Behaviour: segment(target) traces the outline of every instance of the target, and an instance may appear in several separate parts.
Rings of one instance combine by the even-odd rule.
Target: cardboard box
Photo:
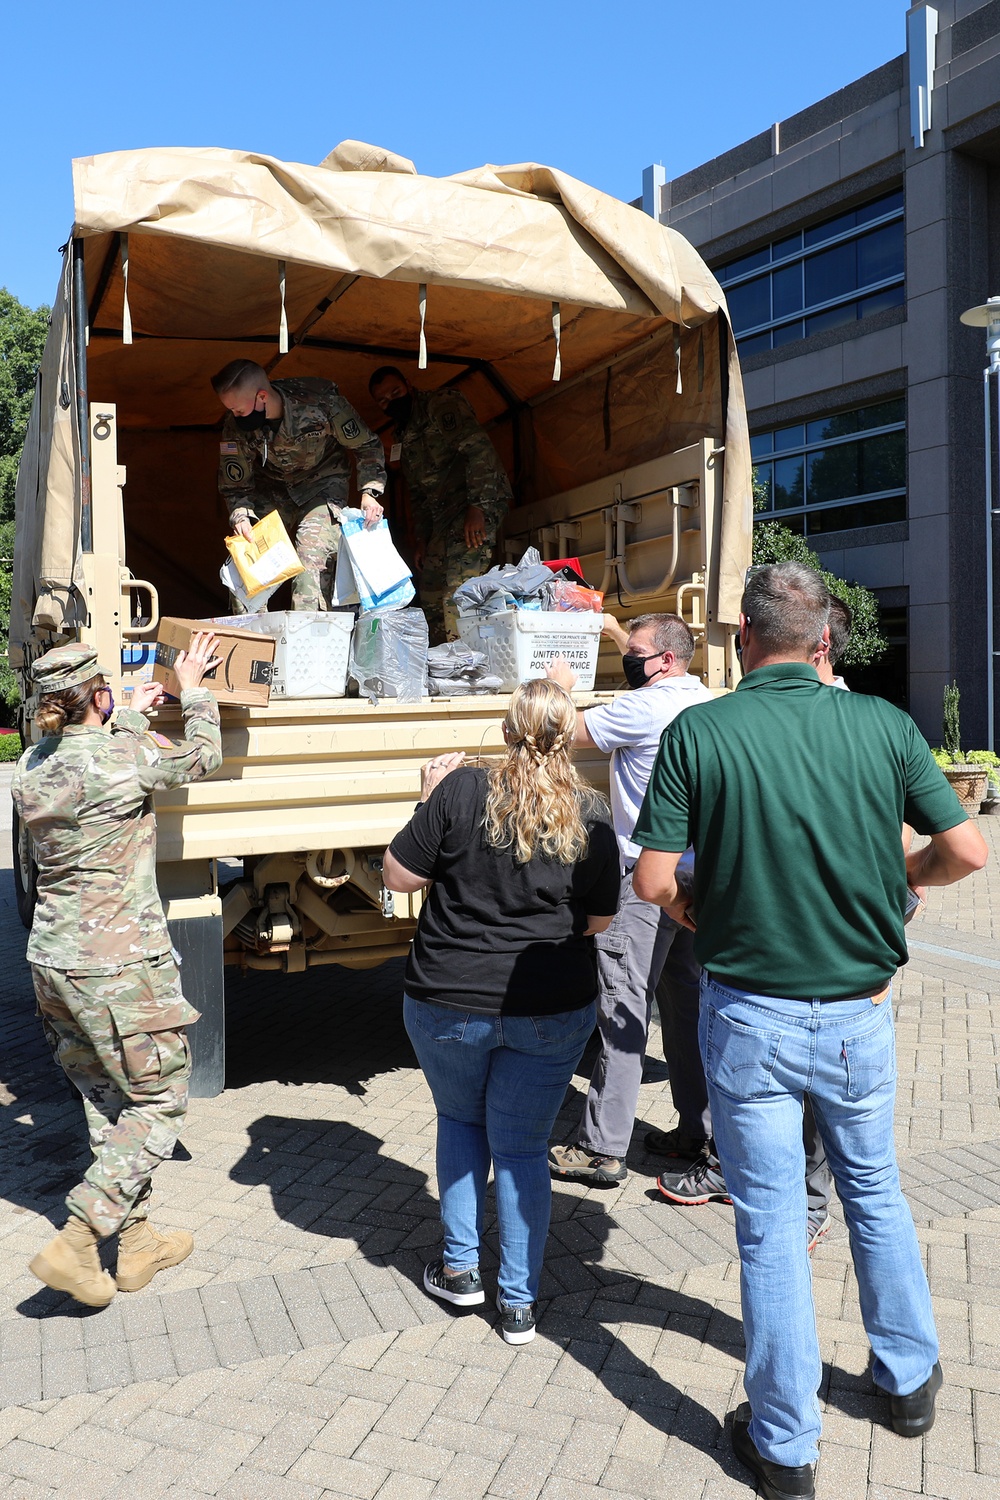
[[[163,683],[168,693],[177,697],[180,691],[172,666],[179,653],[187,649],[192,635],[199,631],[211,630],[218,636],[220,643],[218,654],[222,659],[216,667],[208,672],[203,680],[220,702],[248,706],[266,706],[269,700],[276,642],[274,638],[226,626],[207,624],[203,621],[168,617],[161,620],[156,640],[156,660],[153,670],[153,680]]]
[[[589,611],[563,612],[508,610],[486,615],[460,615],[458,621],[459,636],[465,644],[486,654],[490,674],[503,678],[503,691],[510,691],[523,681],[544,676],[549,665],[560,658],[566,661],[577,677],[577,691],[592,691],[595,682],[603,616]]]

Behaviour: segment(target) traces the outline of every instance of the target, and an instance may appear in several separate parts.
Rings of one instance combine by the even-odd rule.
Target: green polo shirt
[[[765,666],[749,673],[733,694],[690,707],[665,730],[633,838],[637,845],[676,853],[693,844],[696,853],[693,903],[696,959],[718,980],[734,987],[792,999],[842,999],[882,988],[908,959],[903,926],[906,882],[900,830],[905,820],[921,835],[942,832],[963,822],[966,816],[911,718],[880,698],[835,690],[822,684],[810,664],[793,662]]]

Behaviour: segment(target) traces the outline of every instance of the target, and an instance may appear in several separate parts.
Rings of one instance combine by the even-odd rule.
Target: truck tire
[[[12,808],[12,860],[16,902],[18,914],[24,927],[30,929],[37,897],[37,868],[32,852],[30,835],[27,829],[22,827],[16,808]]]

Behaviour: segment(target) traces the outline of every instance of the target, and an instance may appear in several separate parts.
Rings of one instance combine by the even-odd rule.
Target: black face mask
[[[392,420],[397,429],[405,428],[412,412],[413,402],[413,395],[409,393],[405,395],[396,397],[386,403],[385,410]]]
[[[634,654],[625,654],[622,658],[623,669],[627,684],[630,689],[640,688],[647,683],[646,662],[652,659],[656,659],[663,653],[656,653],[648,657],[639,656]]]
[[[255,406],[251,412],[243,416],[234,415],[234,420],[239,430],[247,432],[258,431],[264,427],[268,420],[266,410],[257,410]]]

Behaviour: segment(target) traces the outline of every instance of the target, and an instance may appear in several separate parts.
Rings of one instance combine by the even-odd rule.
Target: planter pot
[[[988,771],[974,764],[956,764],[942,769],[946,778],[955,790],[963,810],[973,816],[977,813],[985,798],[988,781]]]
[[[985,816],[996,816],[1000,815],[1000,799],[991,799],[983,802],[980,807],[980,815]]]

